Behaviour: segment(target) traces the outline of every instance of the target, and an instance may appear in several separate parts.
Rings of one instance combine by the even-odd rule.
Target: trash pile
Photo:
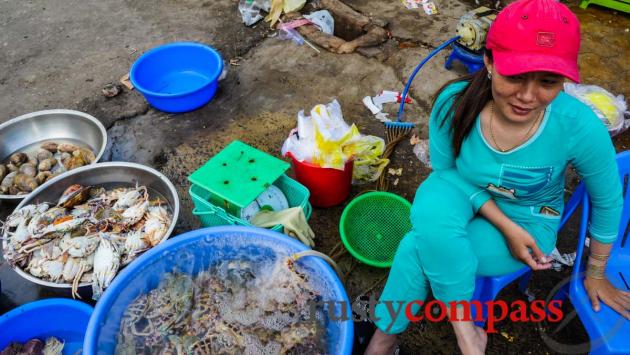
[[[320,104],[315,106],[308,117],[303,111],[298,112],[297,123],[297,128],[292,130],[283,145],[282,150],[283,156],[290,156],[301,162],[307,162],[323,168],[330,168],[343,170],[346,163],[350,160],[354,161],[353,179],[355,183],[376,181],[390,161],[381,158],[386,144],[382,138],[369,135],[362,135],[354,124],[348,126],[343,117],[340,104],[336,99],[331,102],[326,105]]]

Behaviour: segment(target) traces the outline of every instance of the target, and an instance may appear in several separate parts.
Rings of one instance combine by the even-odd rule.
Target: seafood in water
[[[172,222],[172,217],[167,207],[149,200],[149,195],[146,187],[122,188],[107,190],[103,188],[77,185],[72,185],[64,191],[63,195],[56,204],[44,203],[28,205],[13,212],[2,224],[0,232],[4,240],[4,258],[11,266],[19,268],[42,280],[60,283],[71,283],[73,296],[78,297],[78,287],[80,283],[91,283],[95,291],[94,297],[98,298],[100,294],[110,283],[121,267],[127,265],[144,252],[163,240]],[[129,206],[117,212],[113,207],[122,197],[126,197],[118,206]]]
[[[46,142],[41,145],[39,150],[30,155],[23,152],[19,152],[12,154],[4,164],[0,164],[0,194],[20,195],[27,194],[42,184],[58,174],[94,162],[96,158],[92,150],[72,144],[64,143]]]
[[[115,354],[315,354],[327,354],[325,319],[310,320],[310,304],[321,298],[294,264],[290,264],[287,260],[280,258],[271,268],[256,264],[249,260],[239,259],[221,262],[194,276],[176,271],[165,275],[157,288],[139,296],[129,304],[122,317]],[[276,288],[289,289],[291,293],[276,298]]]
[[[46,339],[45,343],[36,338],[30,340],[23,344],[16,342],[12,342],[5,348],[0,351],[0,354],[5,355],[61,355],[64,347],[64,343],[55,337],[50,337]]]

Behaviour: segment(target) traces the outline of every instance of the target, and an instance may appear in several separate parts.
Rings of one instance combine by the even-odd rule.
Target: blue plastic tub
[[[53,336],[65,342],[63,355],[73,355],[83,347],[84,338],[89,319],[93,311],[92,307],[82,302],[68,299],[52,298],[26,304],[0,316],[0,351],[14,341],[23,343],[35,337],[43,341],[48,337]]]
[[[215,95],[218,85],[218,79],[223,69],[223,61],[220,55],[215,49],[203,44],[191,42],[177,42],[156,47],[145,53],[136,60],[132,66],[130,73],[130,79],[135,88],[142,93],[150,105],[162,111],[175,113],[191,111],[208,103]]]
[[[277,256],[276,252],[286,255],[305,250],[309,248],[295,240],[277,232],[259,228],[235,226],[221,226],[202,229],[185,233],[149,250],[124,269],[107,289],[97,304],[87,329],[84,346],[84,354],[113,354],[122,315],[126,308],[137,296],[157,287],[163,274],[176,270],[195,274],[207,268],[218,261],[231,259],[237,255],[241,256],[245,255],[253,260],[273,261]],[[349,316],[351,311],[348,299],[344,289],[333,269],[324,261],[316,257],[305,257],[299,260],[300,266],[304,267],[311,281],[322,286],[324,300],[346,301]],[[351,354],[353,342],[353,321],[329,321],[326,330],[329,341],[329,354]],[[335,315],[341,315],[341,304],[335,310]]]

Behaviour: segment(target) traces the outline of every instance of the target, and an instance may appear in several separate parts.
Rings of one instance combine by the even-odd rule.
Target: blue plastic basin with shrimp
[[[221,226],[192,231],[173,238],[147,251],[119,273],[98,302],[87,329],[84,345],[84,354],[90,355],[114,353],[122,316],[128,305],[138,296],[156,288],[165,274],[174,271],[184,272],[194,275],[222,261],[246,258],[254,265],[258,262],[273,262],[279,258],[310,249],[296,240],[274,231],[253,227],[231,226]],[[324,261],[318,257],[306,256],[298,260],[300,268],[308,277],[310,284],[322,295],[322,301],[335,301],[334,316],[341,317],[344,307],[350,320],[326,320],[326,333],[328,354],[350,355],[352,351],[354,329],[349,301],[342,284],[333,269]]]
[[[75,355],[83,346],[84,338],[89,319],[93,311],[91,306],[82,302],[68,299],[53,298],[33,302],[23,305],[5,314],[0,317],[0,351],[13,342],[24,343],[34,338],[44,341],[49,337],[53,336],[64,342],[63,355]]]
[[[161,111],[176,113],[192,111],[204,105],[213,99],[218,87],[218,79],[223,69],[224,64],[219,52],[209,46],[200,43],[190,42],[175,42],[153,48],[141,56],[133,63],[130,73],[130,79],[135,88],[142,93],[150,105]]]

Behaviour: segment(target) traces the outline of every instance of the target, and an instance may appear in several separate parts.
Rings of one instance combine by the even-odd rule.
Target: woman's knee
[[[427,230],[430,231],[439,230],[444,227],[453,226],[456,228],[464,228],[474,215],[472,205],[467,197],[458,189],[448,182],[439,178],[430,176],[418,189],[412,206],[411,215],[411,222],[415,229]]]

